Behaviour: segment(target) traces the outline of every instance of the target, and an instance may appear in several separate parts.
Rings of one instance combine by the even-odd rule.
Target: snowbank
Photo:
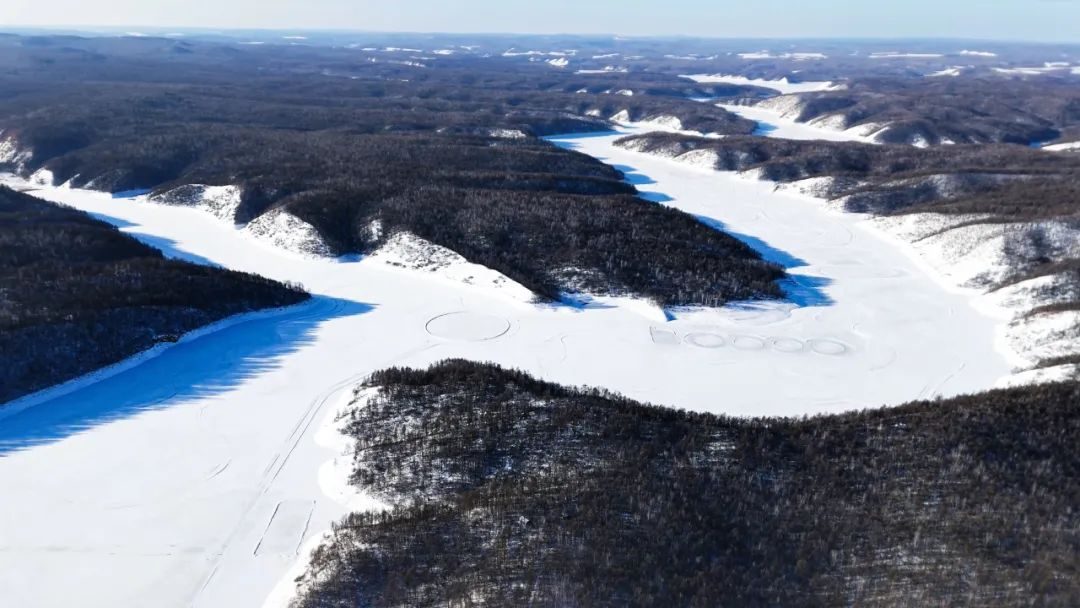
[[[366,259],[392,267],[429,273],[445,281],[467,285],[525,303],[535,301],[535,295],[528,289],[499,272],[478,264],[472,263],[454,251],[427,241],[409,232],[403,231],[391,235],[383,245]],[[381,226],[374,226],[370,228],[375,235],[381,232]]]
[[[873,221],[877,227],[907,240],[936,271],[957,286],[985,290],[1001,284],[1015,275],[1040,264],[1042,260],[1057,260],[1080,257],[1080,228],[1060,221],[1048,221],[1021,223],[980,222],[984,217],[924,213],[877,218]]]
[[[32,185],[43,187],[47,187],[55,185],[55,177],[52,171],[45,168],[41,168],[33,173],[28,180]]]
[[[1015,277],[1046,262],[1080,258],[1080,227],[1059,221],[1002,223],[984,222],[986,216],[965,216],[925,213],[876,218],[872,222],[875,227],[905,242],[921,259],[951,286],[972,290],[979,294],[976,305],[1001,319],[998,343],[1021,372],[1030,370],[1045,360],[1080,354],[1080,313],[1072,311],[1032,313],[1037,309],[1080,299],[1080,285],[1068,274],[1054,274],[1012,283]],[[1028,381],[1046,377],[1045,373],[1023,374]]]
[[[149,198],[152,202],[194,208],[208,213],[222,221],[234,226],[243,233],[273,246],[293,253],[310,256],[328,257],[333,255],[333,251],[314,227],[282,208],[271,209],[247,224],[238,224],[236,217],[241,201],[241,189],[236,186],[213,186],[193,184],[181,186]]]
[[[18,141],[13,136],[4,136],[4,131],[0,130],[0,164],[5,164],[14,165],[17,171],[30,157],[32,152],[21,148]]]
[[[263,214],[244,226],[243,232],[283,250],[310,256],[333,256],[332,250],[313,226],[281,208],[277,208]]]
[[[235,186],[211,186],[194,184],[181,186],[161,194],[150,197],[152,201],[170,205],[187,206],[203,210],[226,222],[236,223],[236,213],[241,203],[241,193],[239,188]]]
[[[363,492],[350,482],[353,469],[354,442],[344,431],[349,412],[365,405],[375,394],[377,389],[358,389],[346,391],[336,406],[327,413],[314,436],[316,444],[330,452],[333,457],[321,466],[318,473],[319,486],[324,495],[339,505],[348,513],[376,512],[390,510],[390,506],[372,495]],[[288,608],[297,594],[298,588],[313,583],[308,577],[329,574],[311,572],[308,567],[317,549],[331,538],[332,530],[326,529],[312,535],[299,552],[298,558],[263,603],[263,608]]]

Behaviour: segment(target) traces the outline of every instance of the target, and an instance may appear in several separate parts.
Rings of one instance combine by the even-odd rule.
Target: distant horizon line
[[[1061,45],[1080,46],[1080,41],[1045,41],[1041,40],[952,36],[910,36],[906,35],[852,36],[714,36],[695,34],[627,34],[607,32],[576,33],[570,32],[520,32],[476,31],[464,32],[442,31],[377,30],[323,27],[286,28],[282,27],[245,27],[122,25],[34,25],[0,24],[0,34],[17,34],[21,31],[137,34],[144,30],[163,35],[191,33],[252,33],[259,32],[274,33],[361,34],[411,36],[547,37],[648,39],[694,40],[834,42],[882,42],[905,41],[928,42],[974,42],[1008,44],[1023,44],[1045,46]]]

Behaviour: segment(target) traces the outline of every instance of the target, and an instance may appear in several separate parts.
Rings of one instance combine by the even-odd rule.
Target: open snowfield
[[[716,311],[675,311],[673,321],[645,303],[602,299],[582,308],[522,302],[519,285],[504,281],[475,281],[389,265],[375,256],[355,262],[303,257],[274,248],[198,209],[60,188],[39,189],[33,194],[89,211],[175,256],[302,283],[316,296],[313,302],[273,315],[259,316],[179,344],[121,372],[0,420],[0,582],[4,605],[25,608],[67,606],[258,607],[287,572],[307,542],[345,513],[344,499],[323,494],[319,471],[339,453],[314,438],[359,378],[390,365],[422,366],[451,356],[494,361],[556,382],[599,386],[662,405],[743,416],[819,414],[987,389],[1010,371],[1004,356],[994,350],[995,320],[974,311],[971,293],[948,291],[900,248],[868,228],[864,218],[830,211],[809,197],[774,190],[772,185],[615,148],[616,132],[554,140],[621,167],[651,200],[680,208],[739,236],[793,272],[792,303],[747,304]]]

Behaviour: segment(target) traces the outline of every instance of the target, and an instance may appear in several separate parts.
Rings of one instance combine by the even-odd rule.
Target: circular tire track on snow
[[[450,340],[477,342],[494,340],[503,336],[511,330],[511,323],[506,319],[493,315],[463,311],[442,314],[431,319],[425,324],[425,330],[431,335]]]
[[[793,338],[774,338],[770,340],[770,345],[774,351],[785,353],[803,353],[806,349],[806,344],[800,340]]]
[[[766,344],[765,340],[757,336],[743,335],[736,335],[732,337],[732,344],[737,349],[747,351],[756,351],[765,349]]]
[[[849,346],[839,341],[828,339],[814,339],[809,341],[809,346],[814,353],[830,356],[838,356],[846,354],[851,350]]]
[[[724,347],[727,342],[723,336],[711,333],[693,333],[685,336],[685,341],[690,344],[702,348],[714,349]]]

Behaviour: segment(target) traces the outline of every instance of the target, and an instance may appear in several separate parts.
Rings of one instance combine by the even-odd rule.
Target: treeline
[[[689,215],[629,196],[580,196],[522,191],[469,190],[433,187],[415,189],[384,202],[376,215],[386,227],[408,230],[423,238],[447,246],[470,260],[498,270],[541,295],[556,299],[562,291],[645,296],[663,305],[692,303],[718,307],[732,300],[783,297],[777,281],[785,275],[779,266],[762,260],[749,246],[719,231],[709,230]]]
[[[0,404],[120,361],[162,341],[174,341],[186,332],[234,314],[297,303],[309,297],[300,287],[286,286],[258,276],[165,259],[162,253],[79,211],[59,206],[0,186],[0,352],[4,352],[4,364],[0,369]]]
[[[800,95],[803,106],[797,120],[806,122],[829,115],[842,116],[846,127],[865,125],[890,125],[880,136],[881,142],[907,144],[919,141],[932,145],[947,143],[970,144],[1005,143],[1027,145],[1055,139],[1068,129],[1080,126],[1080,92],[1074,83],[1055,78],[1025,79],[1009,79],[997,76],[950,78],[884,78],[871,76],[852,80],[843,90]]]
[[[774,282],[783,272],[737,241],[680,213],[638,199],[619,171],[590,157],[540,141],[534,135],[607,128],[606,116],[625,109],[634,120],[676,114],[708,131],[749,132],[754,125],[717,108],[696,102],[542,90],[536,86],[520,91],[474,67],[429,71],[408,82],[385,79],[385,67],[350,79],[334,72],[311,74],[306,50],[280,55],[288,69],[268,67],[265,57],[225,60],[220,74],[188,55],[136,55],[139,63],[159,61],[163,71],[133,83],[127,73],[100,81],[77,77],[60,83],[49,78],[51,64],[31,75],[0,73],[0,80],[19,84],[0,100],[0,129],[31,156],[19,169],[26,174],[46,167],[58,182],[113,192],[150,189],[166,202],[168,191],[189,184],[238,185],[243,195],[235,219],[246,223],[271,210],[284,209],[313,225],[337,254],[373,252],[397,231],[409,231],[507,275],[548,299],[573,291],[646,297],[664,305],[718,305],[733,300],[782,295]],[[114,62],[113,71],[136,60],[129,55],[104,55],[102,62]],[[194,54],[224,51],[184,44]]]
[[[1080,156],[1048,152],[1021,146],[999,145],[961,145],[923,149],[898,145],[875,145],[853,142],[807,141],[752,137],[714,139],[659,133],[625,137],[616,144],[634,150],[675,157],[693,150],[711,150],[717,154],[716,169],[728,171],[760,170],[762,178],[780,182],[792,182],[813,177],[836,177],[826,192],[832,198],[843,198],[846,210],[881,214],[911,211],[930,211],[991,214],[1008,220],[1028,220],[1078,216],[1080,212]]]
[[[1080,541],[1080,516],[1075,507],[1080,487],[1080,385],[1063,384],[999,391],[890,409],[798,420],[734,419],[647,406],[601,391],[560,387],[490,365],[450,360],[426,370],[393,369],[374,374],[368,384],[377,392],[349,412],[344,429],[356,442],[353,484],[398,506],[386,513],[354,513],[340,522],[298,582],[297,607],[494,605],[585,606],[896,606],[1073,606],[1080,600],[1080,567],[1074,558]]]
[[[676,76],[636,70],[632,73],[584,74],[533,63],[457,49],[453,55],[437,56],[421,53],[386,53],[320,46],[241,45],[221,41],[41,36],[0,38],[0,74],[11,74],[12,82],[4,82],[4,90],[23,93],[34,90],[46,95],[56,84],[97,83],[100,89],[121,85],[180,83],[224,90],[247,88],[254,108],[289,94],[310,100],[319,99],[328,106],[413,111],[412,119],[424,121],[429,110],[438,111],[440,126],[448,125],[453,113],[474,115],[459,122],[464,127],[472,126],[531,129],[538,135],[590,130],[625,109],[636,119],[673,114],[689,129],[730,134],[753,132],[753,123],[716,107],[691,101],[690,97],[765,97],[775,93],[763,89],[725,85],[701,85]],[[633,91],[634,97],[618,95],[619,91]]]
[[[568,291],[643,296],[665,305],[698,304],[716,306],[734,300],[783,295],[775,283],[784,273],[737,240],[705,226],[688,215],[638,199],[616,170],[591,158],[533,140],[414,134],[359,135],[325,132],[267,134],[206,127],[196,136],[184,133],[143,137],[129,145],[92,145],[49,163],[58,180],[119,191],[158,185],[159,194],[186,183],[216,184],[239,183],[244,191],[235,220],[245,223],[274,208],[283,208],[314,225],[338,253],[374,251],[397,231],[408,231],[509,276],[544,297],[554,299]],[[132,167],[125,172],[107,170],[111,166]]]

